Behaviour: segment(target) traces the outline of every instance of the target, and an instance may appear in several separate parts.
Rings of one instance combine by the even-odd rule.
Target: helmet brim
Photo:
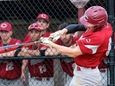
[[[90,23],[87,21],[86,16],[82,16],[79,20],[81,24],[85,25],[83,26],[88,26]]]

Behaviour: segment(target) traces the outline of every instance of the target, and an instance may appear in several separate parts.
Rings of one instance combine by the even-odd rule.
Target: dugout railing
[[[17,57],[10,57],[6,56],[8,57],[0,58],[0,62],[8,61],[13,60],[21,61],[25,59],[30,61],[31,60],[39,60],[43,59],[41,60],[46,59],[51,59],[49,60],[53,59],[54,64],[53,62],[54,71],[53,80],[50,85],[48,84],[44,85],[44,86],[48,85],[46,86],[52,86],[53,83],[53,86],[69,86],[69,82],[68,84],[67,81],[70,82],[69,78],[67,73],[64,72],[61,66],[60,60],[64,60],[64,59],[68,60],[72,60],[66,56],[42,56],[28,57],[21,57],[23,56]],[[101,82],[102,86],[107,86],[108,83],[108,85],[108,86],[112,86],[110,85],[109,85],[110,83],[109,69],[102,69],[99,71],[103,72],[101,74],[102,78]],[[29,74],[28,67],[25,72],[27,73],[25,73],[26,75],[27,80],[28,81],[24,82],[24,86],[29,86],[29,82],[33,83],[34,84],[30,86],[37,86],[36,82],[35,84],[34,81],[29,80],[30,76]],[[7,86],[11,86],[9,85],[7,84]],[[67,68],[68,70],[68,67],[64,67]],[[43,84],[40,85],[43,86]],[[47,65],[49,65],[48,63]]]

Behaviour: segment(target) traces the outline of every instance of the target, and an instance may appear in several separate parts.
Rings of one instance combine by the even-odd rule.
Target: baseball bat
[[[32,45],[36,43],[37,43],[41,42],[39,40],[37,41],[26,43],[22,43],[10,45],[8,45],[0,47],[0,54],[3,53],[15,50],[20,47],[24,46],[24,47]]]
[[[42,38],[37,41],[30,42],[26,43],[22,43],[9,45],[4,46],[0,47],[0,54],[3,53],[15,50],[18,48],[22,47],[23,46],[24,47],[32,45],[36,43],[40,43],[43,44],[41,42]],[[52,41],[54,40],[51,38],[47,38]],[[44,39],[44,38],[43,37],[43,39]]]

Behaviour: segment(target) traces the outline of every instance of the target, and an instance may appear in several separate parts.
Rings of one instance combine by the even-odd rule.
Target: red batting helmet
[[[89,24],[89,23],[94,25],[95,26],[102,26],[106,24],[107,24],[108,19],[108,15],[106,11],[103,7],[99,6],[93,6],[89,8],[88,8],[85,12],[83,16],[80,18],[80,22],[86,26]]]
[[[28,28],[28,30],[34,30],[43,31],[44,30],[42,26],[36,23],[32,23]]]

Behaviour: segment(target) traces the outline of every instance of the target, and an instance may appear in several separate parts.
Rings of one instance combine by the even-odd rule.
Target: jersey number
[[[12,62],[8,63],[6,65],[6,71],[10,71],[14,69],[14,67]]]
[[[43,73],[47,71],[45,70],[47,70],[45,65],[41,65],[43,66],[39,66],[40,73]]]

